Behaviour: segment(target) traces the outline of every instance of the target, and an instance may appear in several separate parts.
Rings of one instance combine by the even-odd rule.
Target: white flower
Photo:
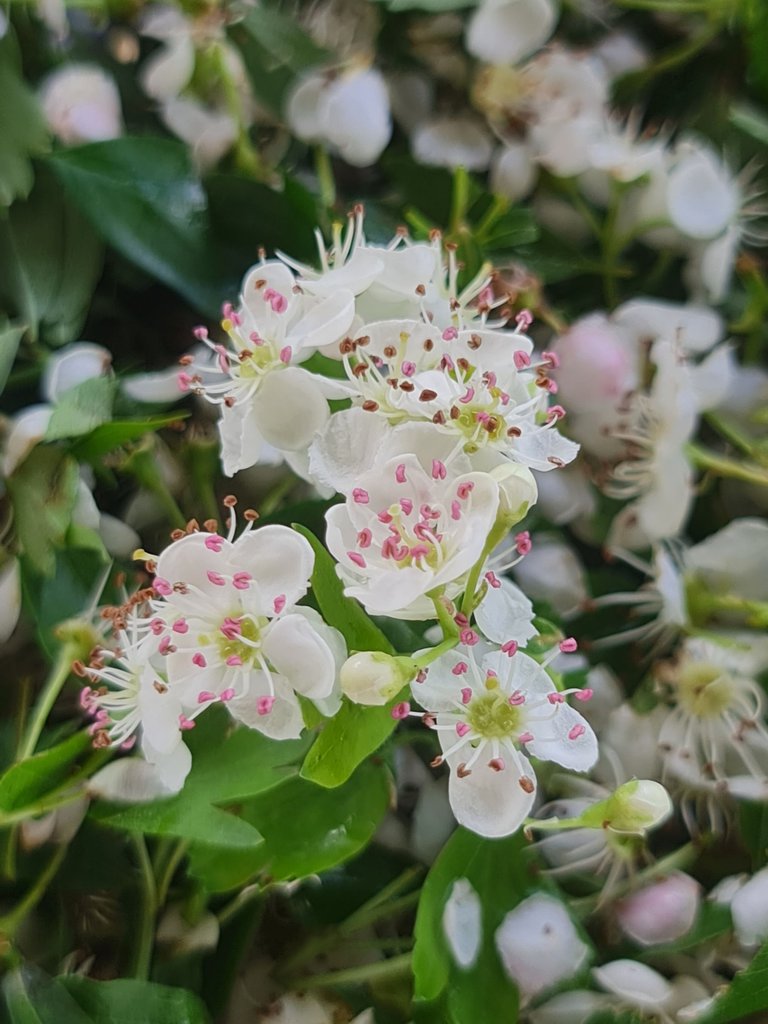
[[[729,903],[738,940],[744,946],[753,947],[764,941],[768,936],[768,869],[765,868],[752,876],[735,894]]]
[[[589,953],[588,947],[580,937],[564,905],[558,900],[546,894],[538,893],[526,899],[506,915],[495,935],[495,943],[506,972],[516,984],[523,999],[527,1000],[577,973],[586,963]]]
[[[764,520],[752,517],[744,517],[735,520],[703,541],[687,550],[684,557],[686,570],[714,593],[735,594],[750,600],[768,601],[768,524]]]
[[[682,304],[662,300],[639,297],[626,302],[616,309],[612,316],[614,322],[630,332],[632,345],[639,346],[651,340],[663,339],[675,343],[679,349],[687,355],[699,355],[709,351],[723,338],[725,327],[722,316],[707,306],[692,303]]]
[[[66,145],[74,145],[116,138],[122,134],[122,117],[119,93],[112,77],[96,65],[73,63],[61,67],[50,73],[43,81],[40,88],[40,100],[44,115],[53,133]]]
[[[558,615],[564,618],[577,614],[587,601],[588,594],[586,573],[574,549],[553,536],[537,537],[530,552],[514,568],[513,572],[517,581],[532,599],[547,601]]]
[[[488,572],[485,578],[489,585],[485,595],[475,610],[475,618],[478,626],[485,637],[495,643],[501,644],[511,640],[523,648],[531,638],[537,635],[537,631],[533,624],[535,614],[532,603],[520,589],[508,579],[496,577],[496,571],[504,571],[498,568]],[[494,559],[490,559],[489,565],[495,565]]]
[[[448,586],[454,595],[460,591],[462,578],[479,558],[499,508],[499,488],[491,476],[484,473],[469,473],[449,479],[441,462],[429,474],[414,454],[395,458],[361,476],[345,503],[332,507],[326,514],[328,548],[339,564],[338,571],[346,586],[345,593],[360,600],[370,613],[430,619],[435,612],[425,596],[436,588]]]
[[[160,108],[161,117],[167,128],[189,147],[195,164],[202,170],[211,169],[231,149],[238,136],[238,124],[229,112],[207,104],[191,96],[169,98]]]
[[[314,558],[310,544],[301,536],[286,527],[274,525],[251,531],[252,520],[235,541],[233,512],[227,537],[208,531],[193,532],[172,543],[157,559],[150,629],[161,637],[160,651],[164,655],[169,682],[180,695],[189,716],[217,701],[223,701],[235,718],[275,739],[298,737],[304,728],[297,693],[314,701],[324,713],[333,714],[340,704],[336,679],[346,653],[339,633],[325,624],[314,610],[296,606],[308,589]]]
[[[392,126],[386,82],[378,70],[371,68],[353,68],[335,76],[320,72],[311,72],[299,81],[289,97],[287,104],[287,119],[292,132],[307,142],[321,142],[328,145],[348,163],[360,167],[370,166],[378,159],[391,138]]]
[[[482,906],[479,896],[469,881],[465,877],[455,880],[445,905],[442,917],[443,932],[454,959],[462,969],[467,970],[474,965],[479,954],[482,940]]]
[[[598,984],[606,991],[617,997],[623,1005],[643,1011],[653,1011],[661,1010],[672,1000],[673,990],[668,981],[656,971],[644,964],[631,960],[626,959],[614,961],[593,969],[593,975]]]
[[[110,352],[102,346],[86,342],[77,342],[66,346],[50,356],[46,362],[41,379],[41,392],[45,402],[54,403],[69,389],[89,379],[103,376],[110,371],[112,359]]]
[[[701,887],[693,878],[681,872],[674,872],[669,875],[655,880],[621,900],[616,907],[617,920],[624,933],[636,942],[644,946],[672,942],[682,937],[694,926],[701,904]]]
[[[472,15],[467,26],[466,47],[471,55],[491,64],[514,64],[527,58],[546,43],[553,31],[557,20],[558,12],[554,0],[483,0]]]
[[[714,151],[701,142],[688,140],[679,144],[676,150],[676,161],[669,174],[667,185],[667,208],[671,222],[681,233],[695,240],[708,240],[720,235],[737,214],[741,202],[736,181]]]
[[[495,153],[492,166],[490,180],[493,191],[502,195],[514,202],[524,198],[533,188],[536,178],[536,170],[531,147],[525,142],[518,141],[507,143]]]
[[[411,147],[414,158],[420,163],[452,169],[461,166],[474,171],[483,171],[489,167],[493,149],[492,137],[477,120],[466,117],[438,117],[425,122],[416,127],[411,136]]]
[[[596,490],[592,487],[581,464],[577,463],[563,468],[557,473],[548,473],[537,476],[538,498],[539,509],[544,517],[557,526],[575,523],[577,530],[579,525],[590,519],[596,510],[597,504]],[[571,420],[569,424],[569,433],[575,437]]]
[[[179,375],[180,386],[221,406],[220,430],[224,471],[228,476],[257,463],[266,442],[282,452],[304,449],[329,416],[327,397],[344,397],[349,388],[308,372],[299,366],[318,348],[342,337],[354,317],[354,298],[351,292],[339,288],[332,296],[317,300],[296,294],[296,282],[291,270],[276,260],[254,266],[244,280],[239,310],[226,307],[222,326],[228,335],[229,345],[212,343],[203,328],[198,333],[218,358],[218,367],[225,380],[221,383],[205,383],[209,366],[197,366],[188,356],[181,360],[188,365]]]
[[[582,690],[559,692],[544,667],[518,650],[514,641],[476,657],[473,647],[478,641],[477,633],[467,632],[464,645],[441,656],[427,671],[426,679],[412,683],[413,698],[428,711],[425,723],[437,731],[443,753],[432,764],[447,762],[451,770],[448,795],[459,823],[483,836],[496,837],[511,834],[523,823],[535,800],[536,784],[534,770],[521,748],[539,759],[552,761],[576,771],[586,771],[597,759],[597,742],[590,726],[565,700],[568,693],[584,698]]]

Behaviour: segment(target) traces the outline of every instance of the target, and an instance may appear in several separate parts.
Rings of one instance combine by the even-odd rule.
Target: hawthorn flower
[[[341,345],[346,372],[357,393],[354,401],[366,412],[381,418],[392,427],[408,422],[433,423],[436,432],[453,438],[458,450],[470,455],[487,448],[535,470],[547,471],[571,462],[579,447],[552,429],[564,412],[558,405],[548,409],[548,393],[557,390],[549,375],[557,359],[546,352],[538,363],[532,363],[530,340],[519,331],[445,328],[442,332],[429,323],[416,321],[384,321],[368,325]]]
[[[479,59],[492,64],[514,64],[528,57],[545,44],[551,35],[557,21],[557,8],[552,0],[483,0],[470,18],[467,28],[466,45],[468,52]]]
[[[499,488],[491,475],[474,471],[450,478],[443,463],[436,459],[429,473],[414,454],[398,456],[362,475],[343,504],[335,505],[326,513],[328,549],[338,562],[338,572],[345,584],[345,593],[359,600],[372,614],[397,615],[409,618],[431,618],[435,612],[427,594],[447,586],[449,596],[460,592],[464,576],[481,555],[499,508]]]
[[[493,140],[486,128],[473,117],[450,117],[442,116],[429,119],[418,125],[412,133],[411,146],[414,158],[423,165],[447,167],[451,169],[461,166],[473,171],[485,171],[489,166],[493,151]]]
[[[236,540],[234,511],[227,536],[221,536],[214,528],[188,533],[167,547],[156,560],[150,631],[158,636],[169,682],[181,698],[189,718],[220,700],[237,720],[275,739],[298,737],[304,725],[297,693],[315,702],[323,713],[333,714],[339,705],[337,674],[346,653],[341,637],[311,609],[296,606],[308,589],[314,558],[310,544],[289,528],[273,524],[253,531],[251,518]]]
[[[517,649],[515,642],[492,648],[482,645],[486,653],[474,653],[479,636],[469,629],[462,646],[441,656],[428,670],[425,680],[412,683],[413,699],[428,710],[423,722],[438,733],[442,751],[432,764],[436,766],[446,761],[450,769],[449,798],[458,822],[483,836],[498,837],[513,833],[522,824],[534,804],[537,780],[526,753],[542,760],[550,760],[576,771],[587,771],[597,760],[597,740],[587,721],[565,701],[570,693],[583,700],[590,694],[583,690],[558,691],[544,666]],[[575,642],[567,639],[554,649],[550,659],[562,650],[574,650]]]
[[[703,638],[686,638],[675,661],[657,666],[656,674],[671,705],[658,737],[666,771],[684,781],[700,779],[712,782],[720,792],[753,799],[765,799],[768,794],[768,731],[764,723],[765,695],[758,681],[741,673],[738,656],[728,647]]]
[[[75,145],[106,140],[119,137],[123,130],[120,96],[114,79],[97,65],[78,63],[71,63],[56,69],[45,78],[40,89],[40,101],[44,115],[52,132],[66,145]]]
[[[354,296],[344,288],[318,301],[301,295],[292,272],[279,261],[268,261],[253,267],[244,280],[239,310],[226,305],[221,326],[228,336],[228,345],[211,341],[203,327],[196,333],[216,355],[218,368],[224,380],[218,383],[207,383],[204,375],[210,373],[209,365],[197,366],[191,357],[184,357],[178,385],[221,407],[220,431],[224,472],[229,475],[255,464],[268,443],[280,451],[295,452],[304,449],[329,416],[327,397],[344,397],[347,391],[343,385],[312,374],[300,366],[316,349],[341,338],[351,325],[354,314]]]

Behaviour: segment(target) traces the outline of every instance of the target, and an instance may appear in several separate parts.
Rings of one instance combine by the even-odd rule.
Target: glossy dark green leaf
[[[501,965],[494,942],[494,934],[508,912],[518,904],[535,884],[529,852],[521,833],[499,840],[488,840],[460,828],[451,837],[431,869],[423,887],[416,921],[413,961],[415,992],[416,1020],[442,1020],[447,1024],[477,1024],[479,1006],[484,1017],[500,1024],[517,1024],[518,993]],[[443,928],[443,913],[454,884],[459,879],[467,879],[478,895],[482,908],[482,939],[476,963],[465,970],[456,963],[448,947]]]
[[[328,52],[315,44],[292,16],[266,4],[262,4],[248,13],[243,21],[243,25],[252,36],[277,63],[285,66],[294,72],[301,72],[314,65],[320,64],[328,60],[329,56]]]
[[[7,320],[0,322],[0,395],[4,389],[15,360],[21,339],[25,332],[25,327],[11,324]]]
[[[49,344],[60,345],[76,340],[84,322],[103,263],[103,243],[75,204],[68,198],[60,182],[45,164],[39,168],[34,188],[26,201],[13,203],[5,222],[0,222],[0,263],[4,267],[0,282],[0,296],[19,321],[25,323],[32,339],[40,338]]]
[[[177,412],[130,420],[114,420],[97,427],[84,437],[80,438],[70,447],[77,460],[83,462],[99,463],[102,457],[115,449],[139,440],[147,434],[174,423],[179,423],[189,415],[186,411]]]
[[[191,164],[186,145],[173,140],[148,137],[124,137],[60,151],[50,158],[50,163],[71,196],[104,239],[125,257],[182,295],[195,307],[213,315],[225,296],[217,278],[217,267],[208,246],[208,216],[205,192]]]
[[[18,196],[26,196],[31,189],[34,177],[30,157],[46,153],[49,143],[49,135],[42,113],[32,92],[24,82],[21,74],[19,53],[12,28],[8,27],[0,41],[0,123],[3,127],[3,140],[0,149],[0,205],[7,206]]]
[[[110,420],[116,388],[116,382],[113,378],[102,376],[87,379],[69,389],[61,395],[54,407],[46,433],[46,441],[78,437],[88,434]]]
[[[0,813],[7,814],[28,807],[65,782],[73,763],[91,744],[87,733],[83,731],[52,747],[11,766],[0,777]]]
[[[63,544],[75,504],[79,480],[78,463],[57,447],[38,445],[8,477],[7,485],[14,511],[15,523],[22,552],[35,571],[50,577],[55,570],[55,549]]]
[[[139,980],[121,979],[110,981],[98,981],[76,975],[69,975],[59,979],[61,985],[92,1021],[102,1024],[207,1024],[209,1018],[203,1004],[195,994],[186,990]]]
[[[73,998],[61,984],[35,967],[25,966],[8,972],[2,982],[2,993],[9,1024],[93,1024],[93,1019],[84,1012]]]
[[[395,729],[397,723],[390,711],[399,698],[395,698],[391,703],[382,707],[359,705],[345,699],[338,713],[324,725],[321,732],[305,759],[301,771],[302,777],[325,787],[334,788],[346,782],[364,759],[376,751],[387,739]]]
[[[212,806],[208,803],[185,801],[180,795],[167,799],[132,805],[126,808],[121,805],[97,805],[93,812],[96,819],[105,825],[131,832],[162,836],[171,836],[187,840],[205,842],[214,837],[219,845],[239,849],[255,849],[261,842],[261,836],[255,828],[237,816]]]

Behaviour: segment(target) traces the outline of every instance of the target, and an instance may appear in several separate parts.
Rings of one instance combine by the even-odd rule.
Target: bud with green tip
[[[582,824],[588,827],[604,827],[616,832],[641,835],[663,823],[672,812],[672,801],[665,787],[656,781],[634,779],[620,786],[610,797],[590,807],[582,815]]]
[[[365,705],[385,705],[391,700],[412,680],[419,670],[419,666],[412,659],[405,657],[395,657],[383,652],[370,651],[353,654],[343,665],[340,672],[340,680],[343,693],[353,702]]]

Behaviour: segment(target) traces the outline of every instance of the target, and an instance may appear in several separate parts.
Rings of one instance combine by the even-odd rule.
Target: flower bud
[[[598,810],[604,814],[602,824],[614,831],[635,834],[641,834],[660,825],[672,813],[672,802],[664,786],[654,780],[632,780],[619,787],[609,799],[591,808],[589,813],[593,814]]]
[[[738,890],[731,902],[731,911],[738,940],[743,946],[752,947],[765,940],[768,935],[768,867],[758,872]]]
[[[419,669],[411,659],[394,657],[382,652],[358,652],[350,657],[341,667],[340,678],[343,693],[353,702],[365,705],[384,705],[394,698],[416,673]]]
[[[666,877],[658,879],[622,900],[616,907],[618,923],[626,935],[642,946],[674,941],[684,935],[692,928],[697,917],[701,900],[699,884],[689,876],[681,872],[675,872]]]

